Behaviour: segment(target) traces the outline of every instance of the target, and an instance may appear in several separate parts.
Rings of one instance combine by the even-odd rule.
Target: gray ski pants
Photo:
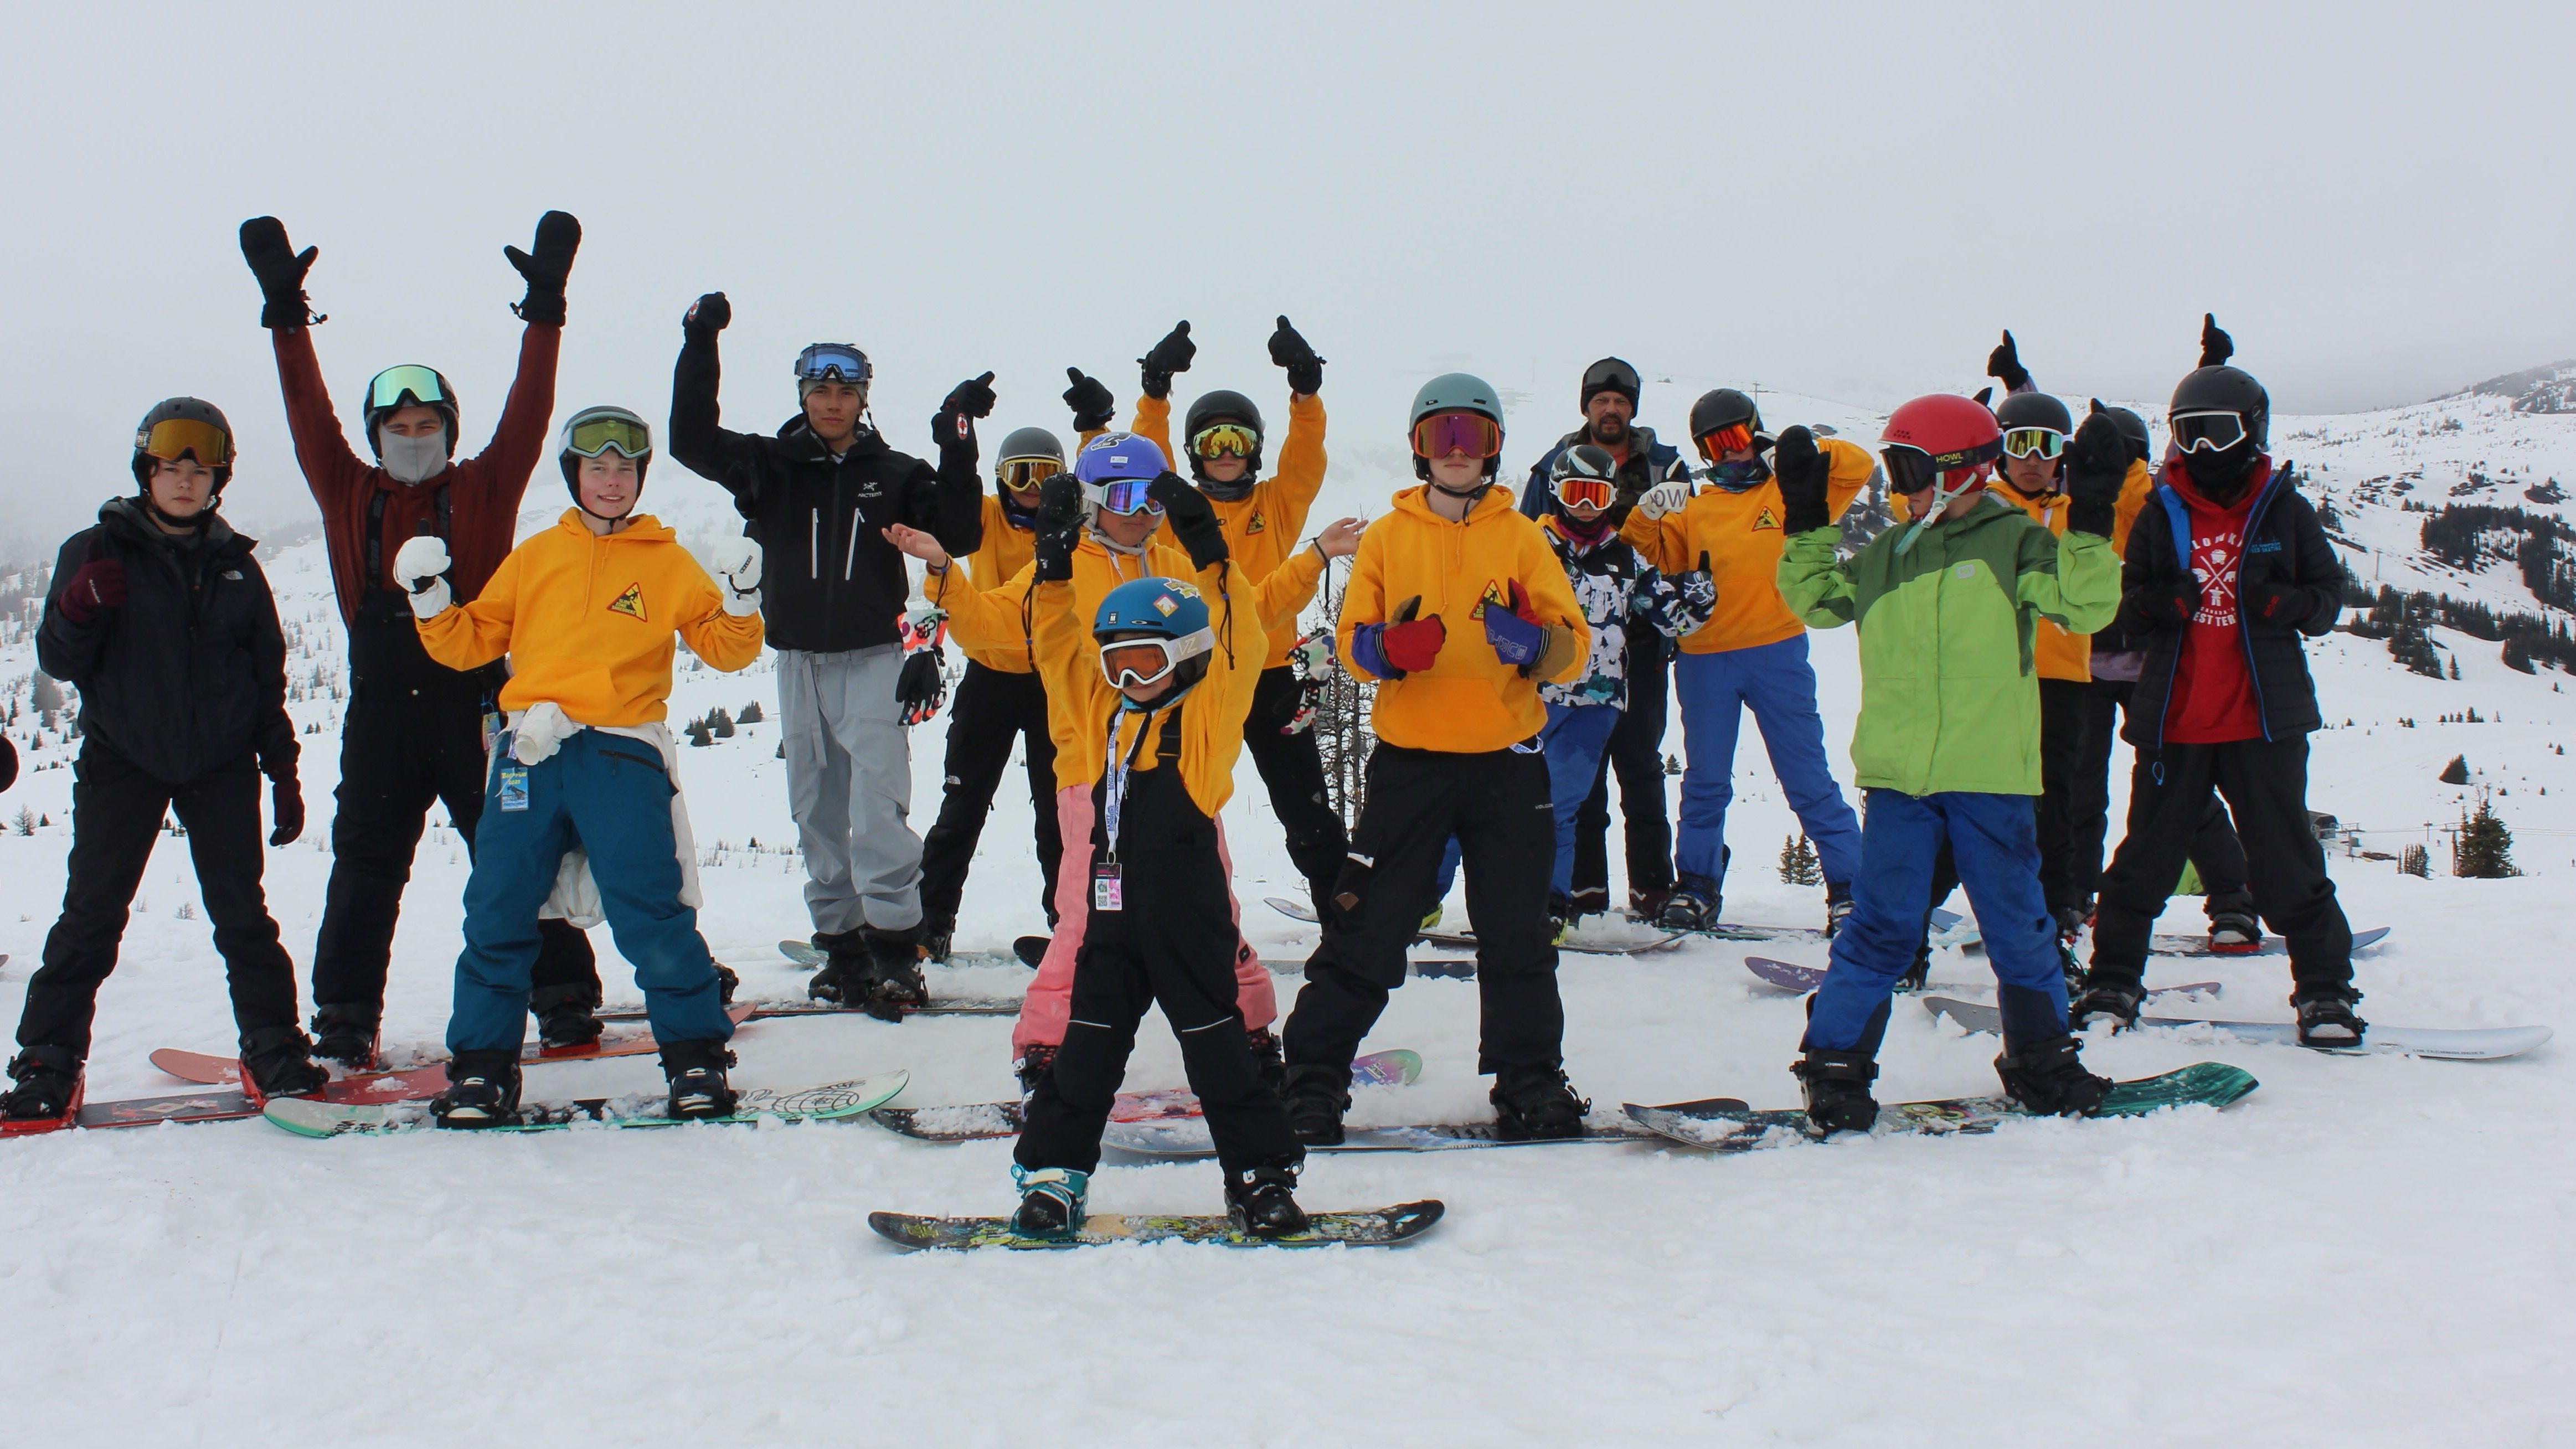
[[[867,926],[888,931],[913,930],[920,922],[921,839],[908,824],[912,779],[909,745],[895,694],[902,650],[890,644],[845,652],[776,651],[788,790],[808,874],[805,896],[816,933],[841,933]]]

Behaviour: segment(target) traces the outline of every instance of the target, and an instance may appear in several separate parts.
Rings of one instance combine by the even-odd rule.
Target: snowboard
[[[1347,1128],[1343,1144],[1306,1146],[1308,1153],[1430,1151],[1637,1142],[1652,1136],[1648,1130],[1610,1114],[1595,1114],[1587,1118],[1583,1136],[1515,1141],[1498,1136],[1495,1121]],[[1214,1145],[1203,1118],[1183,1121],[1112,1123],[1104,1133],[1102,1145],[1138,1156],[1178,1159],[1213,1157]],[[1715,1098],[1669,1105],[1664,1111],[1743,1111],[1746,1104],[1734,1098]]]
[[[2386,1027],[2373,1023],[2366,1028],[2362,1042],[2346,1045],[2309,1047],[2313,1051],[2342,1055],[2395,1054],[2454,1060],[2498,1060],[2528,1052],[2548,1041],[2554,1032],[2547,1026],[2454,1029]],[[2299,1045],[2295,1023],[2242,1022],[2203,1017],[2141,1016],[2138,1027],[2208,1027],[2255,1043]],[[1947,1016],[1972,1033],[2000,1034],[2002,1020],[1996,1007],[1936,996],[1923,999],[1927,1010]]]
[[[166,1048],[153,1051],[149,1059],[156,1068],[185,1081],[207,1085],[239,1085],[239,1060],[235,1057]],[[649,1031],[567,1048],[546,1048],[533,1043],[522,1045],[522,1064],[617,1057],[654,1053],[659,1047]],[[426,1054],[422,1068],[354,1074],[333,1082],[325,1092],[326,1101],[389,1100],[375,1083],[421,1076],[425,1070],[436,1083],[430,1094],[444,1088],[443,1053]],[[726,1014],[738,1026],[757,1013],[749,1003],[728,1004]],[[631,1014],[620,1014],[616,1020],[641,1020],[644,1014],[640,1009]]]
[[[85,1083],[74,1094],[72,1111],[63,1118],[0,1122],[0,1137],[34,1136],[71,1128],[88,1129],[154,1125],[164,1122],[192,1123],[243,1119],[258,1115],[260,1108],[238,1090],[217,1088],[112,1102],[86,1102]]]
[[[902,1135],[925,1141],[948,1143],[1016,1136],[1024,1124],[1024,1108],[1020,1102],[994,1102],[923,1108],[878,1107],[869,1114],[878,1123]],[[1118,1094],[1109,1116],[1112,1123],[1194,1118],[1199,1115],[1198,1099],[1185,1088],[1169,1088]],[[1358,1058],[1352,1068],[1354,1085],[1405,1085],[1417,1080],[1423,1062],[1417,1052],[1398,1049]]]
[[[1024,965],[1034,968],[1037,963],[1016,956],[1004,957],[994,953],[959,952],[952,954],[945,963],[924,962],[925,967],[942,964],[953,966]],[[782,955],[808,969],[820,969],[828,956],[804,941],[781,940],[777,945]],[[1303,972],[1303,960],[1263,958],[1262,964],[1276,973],[1291,974]],[[935,1013],[950,1009],[959,1009],[971,1012],[983,1010],[1000,999],[987,998],[980,1004],[970,999],[968,1004],[954,1008],[938,1002],[927,1008],[910,1008]],[[1021,943],[1036,943],[1035,955],[1042,960],[1047,937],[1023,937]],[[1011,1014],[1018,1011],[1018,998],[1010,998],[1007,1009]]]
[[[796,1089],[740,1088],[736,1112],[719,1118],[673,1119],[663,1115],[665,1098],[649,1095],[522,1104],[518,1122],[473,1130],[502,1133],[556,1130],[597,1122],[616,1128],[656,1128],[710,1123],[735,1125],[844,1119],[858,1116],[899,1094],[909,1077],[899,1070],[862,1079]],[[323,1138],[347,1134],[379,1135],[437,1128],[426,1103],[382,1104],[339,1104],[294,1098],[272,1099],[261,1112],[272,1124],[299,1136]]]
[[[1667,932],[1651,927],[1643,938],[1623,933],[1614,935],[1599,927],[1571,930],[1556,943],[1559,949],[1584,954],[1628,956],[1674,947],[1691,933]],[[1457,949],[1475,950],[1478,942],[1472,932],[1446,932],[1435,929],[1416,931],[1415,941]],[[1417,974],[1431,976],[1472,977],[1473,962],[1416,962],[1410,963]],[[1309,924],[1319,924],[1312,907],[1282,897],[1266,897],[1263,902],[1287,917]]]
[[[2287,955],[2287,943],[2282,937],[2268,935],[2252,947],[2221,950],[2213,948],[2205,935],[2198,936],[2167,933],[2150,937],[2150,954],[2205,959]],[[2392,928],[2381,927],[2353,932],[2351,949],[2356,952],[2374,947],[2389,935]],[[1964,950],[1982,954],[1982,937],[1971,923],[1953,941]]]
[[[1669,1140],[1726,1154],[1776,1146],[1791,1140],[1827,1140],[1802,1110],[1680,1110],[1630,1104],[1624,1110],[1639,1125]],[[2118,1083],[2093,1116],[2136,1116],[2168,1107],[2200,1104],[2222,1109],[2254,1091],[2260,1083],[2240,1068],[2205,1061],[2165,1074]],[[1994,1095],[1883,1105],[1871,1136],[1982,1134],[2014,1118],[2036,1116],[2003,1095]]]
[[[1826,974],[1823,968],[1810,967],[1759,956],[1747,956],[1743,962],[1750,972],[1765,983],[1790,991],[1812,991],[1821,986]],[[2223,984],[2216,982],[2196,982],[2153,989],[2148,994],[2151,999],[2167,995],[2222,994]]]
[[[1396,1246],[1420,1235],[1439,1221],[1445,1206],[1436,1199],[1369,1210],[1311,1214],[1307,1231],[1282,1237],[1256,1236],[1236,1227],[1228,1217],[1089,1213],[1079,1233],[1062,1239],[1029,1238],[1014,1232],[1008,1218],[933,1217],[887,1212],[870,1213],[871,1229],[905,1248],[1050,1250],[1130,1242],[1183,1242],[1238,1248],[1310,1248],[1340,1246]]]
[[[747,1020],[839,1015],[870,1016],[865,1007],[839,1005],[809,999],[763,1000],[734,1003],[747,1009]],[[1022,1007],[1018,998],[958,998],[902,1008],[903,1016],[930,1015],[1016,1016]],[[643,1007],[602,1010],[597,1015],[602,1022],[621,1023],[647,1019]]]

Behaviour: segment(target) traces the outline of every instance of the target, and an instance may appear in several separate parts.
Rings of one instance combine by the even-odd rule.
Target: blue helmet
[[[1150,684],[1171,673],[1184,689],[1203,678],[1215,642],[1209,609],[1197,585],[1180,579],[1150,576],[1121,584],[1104,598],[1096,613],[1093,633],[1100,646],[1103,674],[1115,686]],[[1146,636],[1112,643],[1111,635]]]
[[[1154,441],[1137,434],[1113,431],[1099,435],[1080,449],[1073,469],[1078,480],[1089,488],[1120,481],[1150,482],[1169,469],[1168,461]]]

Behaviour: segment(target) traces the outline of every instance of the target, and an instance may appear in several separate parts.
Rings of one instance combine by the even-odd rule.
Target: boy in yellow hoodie
[[[1556,847],[1548,770],[1539,737],[1548,719],[1538,686],[1579,676],[1589,655],[1590,632],[1563,568],[1538,525],[1518,512],[1510,491],[1496,488],[1504,420],[1494,388],[1469,374],[1447,374],[1422,386],[1410,410],[1418,487],[1402,491],[1361,539],[1336,632],[1345,664],[1378,685],[1372,720],[1378,743],[1368,765],[1368,798],[1324,915],[1324,930],[1284,1036],[1291,1127],[1307,1144],[1341,1142],[1351,1060],[1406,971],[1405,952],[1429,904],[1446,841],[1459,839],[1477,948],[1482,1021],[1479,1072],[1493,1074],[1499,1133],[1512,1140],[1578,1136],[1587,1109],[1562,1072],[1563,1017],[1546,906]]]
[[[735,1103],[726,1078],[731,1023],[722,1009],[715,963],[701,936],[677,844],[675,754],[665,720],[676,636],[704,661],[725,672],[745,668],[761,653],[760,549],[745,538],[723,541],[715,582],[656,519],[633,513],[653,450],[648,425],[626,409],[590,408],[566,421],[560,463],[577,507],[512,551],[472,603],[452,603],[445,543],[431,535],[407,541],[395,557],[428,655],[452,669],[473,669],[509,656],[514,673],[498,697],[509,723],[493,750],[469,888],[448,1042],[450,1087],[432,1106],[441,1127],[486,1127],[514,1121],[531,970],[539,952],[538,918],[567,850],[583,848],[621,954],[634,963],[669,1084],[673,1117],[725,1116]]]

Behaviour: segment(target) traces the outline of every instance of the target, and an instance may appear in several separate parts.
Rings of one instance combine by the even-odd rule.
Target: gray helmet
[[[1764,432],[1757,406],[1747,394],[1733,388],[1720,388],[1705,393],[1693,404],[1689,420],[1690,438],[1695,443],[1714,431],[1741,424],[1757,435]]]
[[[1049,429],[1031,426],[1015,429],[1002,440],[997,456],[996,465],[1022,459],[1051,459],[1062,465],[1067,460],[1060,441]]]
[[[2054,431],[2062,435],[2072,435],[2074,422],[2070,411],[2063,401],[2053,396],[2036,392],[2010,394],[1993,410],[2000,428],[2005,431],[2034,428]]]
[[[1641,378],[1633,366],[1618,357],[1604,357],[1586,369],[1581,386],[1578,408],[1587,408],[1593,396],[1605,391],[1619,393],[1630,402],[1632,412],[1638,407],[1641,395]]]
[[[1425,383],[1417,392],[1410,409],[1408,430],[1426,417],[1437,413],[1463,411],[1479,413],[1492,419],[1499,433],[1505,430],[1505,421],[1496,390],[1484,380],[1471,374],[1460,372],[1440,375]],[[1428,479],[1428,461],[1417,455],[1414,460],[1416,476]],[[1487,461],[1486,477],[1490,478],[1499,474],[1500,454]]]

